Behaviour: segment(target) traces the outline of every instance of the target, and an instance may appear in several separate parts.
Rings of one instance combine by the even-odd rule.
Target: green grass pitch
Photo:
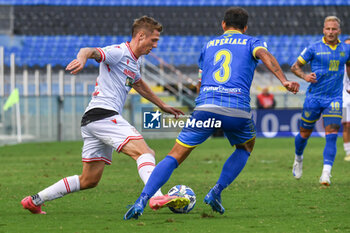
[[[350,164],[343,160],[342,138],[338,138],[338,151],[332,174],[332,185],[326,188],[319,185],[318,181],[322,169],[324,138],[311,138],[305,151],[303,177],[299,180],[294,179],[291,172],[294,155],[294,138],[268,139],[258,138],[253,152],[246,166],[240,175],[222,194],[223,204],[226,209],[224,216],[213,212],[203,202],[203,198],[211,186],[215,184],[225,160],[233,151],[226,139],[210,139],[193,151],[189,158],[177,169],[162,190],[165,194],[173,185],[186,184],[195,191],[197,198],[196,207],[188,214],[173,214],[167,207],[154,212],[147,206],[143,215],[137,220],[123,221],[123,216],[127,209],[126,206],[135,202],[144,185],[138,176],[135,161],[122,154],[113,154],[113,165],[106,167],[101,182],[97,188],[72,194],[48,203],[43,208],[48,215],[34,215],[22,209],[20,202],[23,197],[34,194],[64,177],[81,173],[81,152],[82,142],[39,143],[0,147],[0,232],[50,232],[163,232],[310,232],[350,232]],[[161,160],[172,147],[174,140],[146,140],[157,153],[157,161]]]

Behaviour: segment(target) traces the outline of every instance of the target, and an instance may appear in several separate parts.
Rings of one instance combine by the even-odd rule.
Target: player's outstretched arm
[[[295,94],[299,91],[299,83],[290,81],[288,81],[280,66],[275,58],[271,53],[266,50],[262,48],[256,51],[256,57],[260,59],[265,65],[280,81],[285,88],[289,91]]]
[[[133,88],[142,96],[151,102],[156,105],[163,111],[174,115],[176,119],[177,119],[179,115],[184,115],[184,113],[180,110],[170,106],[163,102],[151,89],[141,78],[140,80],[133,85]]]
[[[101,59],[101,55],[99,51],[95,48],[82,48],[77,55],[77,58],[72,61],[66,66],[66,70],[68,71],[72,71],[69,73],[74,74],[76,74],[81,71],[84,67],[86,63],[87,59],[91,58],[97,60],[95,61],[100,61]]]

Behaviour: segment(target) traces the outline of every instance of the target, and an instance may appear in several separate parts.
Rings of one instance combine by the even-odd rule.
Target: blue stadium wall
[[[58,0],[54,1],[48,0],[0,0],[0,6],[14,6],[14,20],[13,35],[9,36],[5,35],[0,35],[0,44],[5,46],[5,64],[10,65],[10,53],[16,53],[16,65],[29,67],[38,66],[42,67],[49,63],[55,66],[64,66],[74,57],[81,47],[101,47],[130,40],[130,30],[133,19],[146,14],[156,18],[165,26],[158,48],[154,50],[155,54],[169,63],[179,66],[196,66],[200,49],[208,40],[222,33],[220,25],[225,9],[229,6],[236,5],[244,6],[250,14],[248,34],[255,36],[266,42],[271,53],[275,55],[280,64],[287,66],[291,65],[305,46],[322,38],[322,28],[324,18],[329,15],[336,15],[343,20],[341,40],[345,39],[350,32],[350,23],[346,22],[350,15],[350,2],[346,0],[302,0],[298,1],[260,0],[237,1],[213,0],[206,1],[182,0],[178,1],[162,0],[101,0],[97,1],[89,0]],[[89,61],[88,65],[97,66],[97,62]]]

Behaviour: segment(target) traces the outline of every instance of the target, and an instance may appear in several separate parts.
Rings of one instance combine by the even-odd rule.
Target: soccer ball
[[[169,207],[170,210],[175,213],[187,213],[191,211],[194,207],[196,202],[196,196],[193,190],[189,187],[185,185],[176,185],[169,190],[168,193],[169,196],[175,196],[184,197],[190,200],[190,204],[186,206],[183,208],[177,208]]]

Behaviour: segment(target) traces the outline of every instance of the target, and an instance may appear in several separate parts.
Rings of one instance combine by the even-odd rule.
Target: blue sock
[[[220,196],[222,191],[224,188],[221,184],[218,183],[212,188],[215,193],[219,196]]]
[[[178,167],[178,163],[176,159],[174,157],[167,155],[163,160],[159,162],[153,171],[142,192],[141,196],[143,196],[147,195],[148,197],[147,196],[148,199],[153,196],[158,189],[167,182],[171,175],[174,169]]]
[[[220,195],[222,190],[232,183],[240,173],[244,167],[250,155],[251,154],[247,151],[243,149],[236,149],[232,154],[226,161],[223,167],[220,177],[217,182],[213,189],[216,194]]]
[[[304,138],[300,136],[300,132],[295,138],[295,154],[299,156],[303,155],[303,152],[307,144],[308,138]]]
[[[327,135],[326,136],[326,143],[323,154],[324,161],[324,165],[326,165],[327,164],[332,166],[336,156],[337,148],[336,146],[337,134],[329,134]]]

